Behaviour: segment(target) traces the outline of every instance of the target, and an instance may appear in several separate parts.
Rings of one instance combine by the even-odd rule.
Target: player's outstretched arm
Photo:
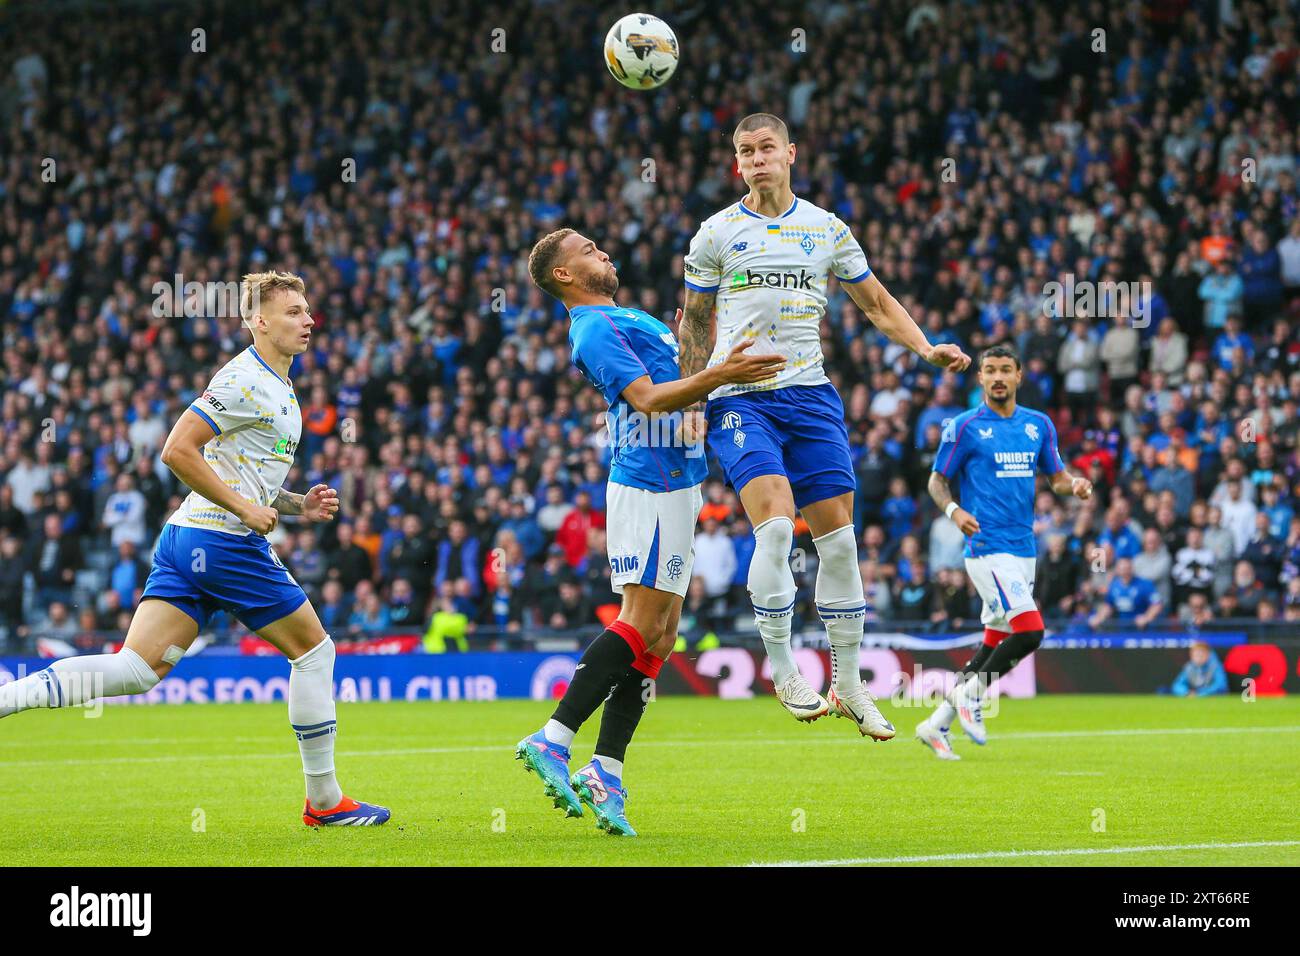
[[[903,307],[885,288],[873,273],[862,282],[848,283],[843,286],[852,299],[874,324],[893,341],[906,347],[931,364],[956,371],[964,371],[972,360],[957,346],[948,344],[936,346],[931,345],[921,329]]]
[[[281,489],[270,505],[282,515],[301,515],[309,521],[320,522],[331,521],[339,509],[339,498],[338,491],[323,484],[317,484],[304,494],[297,494]]]
[[[278,523],[278,513],[274,508],[253,504],[224,483],[204,459],[203,448],[216,434],[211,425],[191,409],[186,409],[166,439],[160,459],[187,486],[208,500],[232,513],[252,530],[260,534],[267,534]]]
[[[637,378],[623,389],[622,395],[635,410],[644,414],[667,413],[686,409],[705,399],[715,389],[727,384],[751,384],[771,378],[783,369],[786,363],[784,357],[778,354],[748,354],[755,341],[751,339],[740,343],[731,350],[725,362],[699,371],[688,377],[664,383],[654,383],[648,374]]]

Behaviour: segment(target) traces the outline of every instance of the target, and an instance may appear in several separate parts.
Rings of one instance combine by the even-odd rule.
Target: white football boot
[[[881,713],[875,703],[876,697],[864,688],[860,687],[858,691],[847,698],[840,697],[832,687],[828,694],[829,703],[835,708],[836,715],[845,717],[854,721],[862,736],[867,736],[876,741],[888,740],[896,736],[896,729]]]
[[[776,696],[788,712],[798,720],[805,722],[815,721],[829,712],[830,706],[825,698],[815,691],[801,674],[797,673],[775,688]]]
[[[978,693],[978,678],[973,678],[955,687],[951,698],[963,730],[973,743],[983,746],[987,741],[987,732],[982,713],[982,701]]]
[[[962,759],[953,750],[946,734],[941,732],[926,720],[916,726],[915,736],[918,740],[931,749],[939,759],[953,761]]]

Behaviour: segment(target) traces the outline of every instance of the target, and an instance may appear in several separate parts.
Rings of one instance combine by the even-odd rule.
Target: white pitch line
[[[990,739],[1062,739],[1084,737],[1135,736],[1150,735],[1202,735],[1246,732],[1255,733],[1279,732],[1280,733],[1300,731],[1300,726],[1277,726],[1273,727],[1229,727],[1177,728],[1128,728],[1097,730],[1019,732],[995,735],[990,735]]]
[[[59,765],[140,764],[189,761],[260,760],[298,759],[299,755],[287,747],[283,752],[269,753],[254,752],[246,753],[208,754],[172,754],[148,756],[131,756],[66,758],[39,760],[0,761],[0,767]],[[407,748],[349,751],[339,751],[341,757],[373,757],[491,752],[509,753],[510,746],[489,745],[439,748]]]
[[[749,863],[749,867],[822,867],[878,864],[882,865],[936,862],[953,862],[982,860],[1129,854],[1147,852],[1173,852],[1226,849],[1282,847],[1300,846],[1300,840],[1264,841],[1176,844],[1097,848],[1071,848],[1055,850],[1019,850],[882,857]]]
[[[285,738],[283,734],[265,734],[254,736],[216,737],[212,736],[196,737],[187,737],[180,741],[177,737],[151,738],[124,736],[116,736],[109,738],[102,738],[95,741],[98,746],[110,741],[114,746],[140,747],[168,744],[204,742],[243,743],[259,743],[281,741]],[[13,741],[5,740],[0,749],[18,748],[41,749],[49,749],[51,743],[47,740],[35,740]],[[86,741],[79,741],[83,745]]]
[[[11,760],[0,759],[0,767],[43,766],[69,766],[107,764],[138,764],[195,761],[297,759],[299,754],[288,746],[284,751],[213,754],[167,754],[148,756],[114,756]],[[1243,727],[1123,729],[1088,731],[1025,732],[991,735],[990,740],[1043,739],[1072,739],[1105,736],[1209,735],[1300,732],[1300,725],[1285,726]],[[639,748],[654,747],[779,746],[863,746],[859,737],[844,736],[832,738],[827,737],[735,738],[650,740],[636,743]],[[482,753],[510,753],[513,743],[497,743],[442,747],[422,747],[340,751],[340,755],[351,758]]]

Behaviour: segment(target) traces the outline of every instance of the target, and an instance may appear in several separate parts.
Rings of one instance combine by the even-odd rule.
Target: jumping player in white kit
[[[264,272],[243,276],[240,313],[254,343],[227,363],[180,417],[165,442],[161,459],[192,491],[164,526],[146,585],[123,646],[117,653],[74,657],[0,687],[0,718],[28,709],[77,706],[95,699],[149,692],[179,662],[215,610],[224,609],[290,659],[288,713],[299,744],[307,792],[302,817],[308,826],[366,826],[384,824],[390,817],[390,810],[344,796],[335,777],[336,710],[333,695],[334,645],[300,587],[265,539],[282,514],[299,515],[309,521],[331,521],[339,506],[338,491],[321,484],[300,495],[283,489],[301,433],[301,413],[288,373],[293,357],[307,350],[313,325],[302,278],[288,272]]]
[[[793,195],[789,183],[796,151],[783,120],[761,112],[742,119],[733,134],[737,165],[750,193],[702,223],[685,258],[686,306],[680,333],[683,377],[723,361],[737,342],[756,341],[787,358],[786,368],[770,382],[722,387],[710,393],[707,408],[710,445],[754,527],[755,546],[747,583],[760,635],[768,653],[777,698],[797,720],[812,721],[830,712],[851,719],[863,735],[882,741],[896,735],[859,678],[859,652],[864,628],[865,602],[852,517],[856,485],[842,401],[824,371],[819,326],[826,309],[827,275],[832,272],[852,299],[881,331],[931,364],[961,372],[971,359],[954,345],[932,346],[916,323],[876,278],[849,227],[833,214]],[[791,651],[791,620],[797,589],[789,562],[797,509],[809,524],[819,559],[814,598],[831,647],[832,683],[827,702],[800,673]]]

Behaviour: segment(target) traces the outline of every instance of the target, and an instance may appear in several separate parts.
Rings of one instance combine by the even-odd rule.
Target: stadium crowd
[[[794,6],[662,4],[684,47],[680,70],[660,92],[632,93],[609,81],[599,55],[609,11],[571,2],[426,3],[326,0],[297,7],[255,2],[131,6],[95,23],[14,8],[0,62],[12,64],[0,91],[0,384],[0,629],[11,652],[45,636],[95,650],[130,619],[161,524],[184,494],[157,456],[170,426],[217,368],[249,342],[221,285],[261,267],[302,273],[318,326],[293,373],[305,427],[289,489],[324,481],[341,490],[343,519],[331,525],[282,524],[271,539],[335,636],[427,628],[436,611],[481,632],[587,628],[610,597],[603,527],[606,462],[603,401],[569,366],[565,314],[527,281],[526,256],[534,239],[563,223],[591,235],[620,267],[620,300],[672,320],[682,290],[682,254],[699,221],[743,194],[729,140],[735,120],[759,108],[784,114],[798,147],[794,190],[852,225],[876,273],[936,342],[1015,345],[1025,364],[1020,403],[1052,413],[1067,461],[1097,488],[1087,504],[1041,493],[1035,517],[1041,555],[1037,587],[1047,616],[1086,626],[1206,625],[1225,618],[1300,621],[1300,229],[1297,144],[1300,62],[1296,3],[1168,0],[1120,5],[817,0]],[[875,620],[910,628],[978,628],[978,601],[962,569],[962,537],[923,491],[944,421],[980,399],[974,375],[940,375],[879,335],[833,282],[822,335],[828,373],[843,395],[857,464],[861,568]],[[709,481],[682,631],[693,636],[746,626],[750,530],[732,490]],[[816,556],[801,525],[794,566],[809,601]],[[1099,295],[1045,300],[1051,281]]]

